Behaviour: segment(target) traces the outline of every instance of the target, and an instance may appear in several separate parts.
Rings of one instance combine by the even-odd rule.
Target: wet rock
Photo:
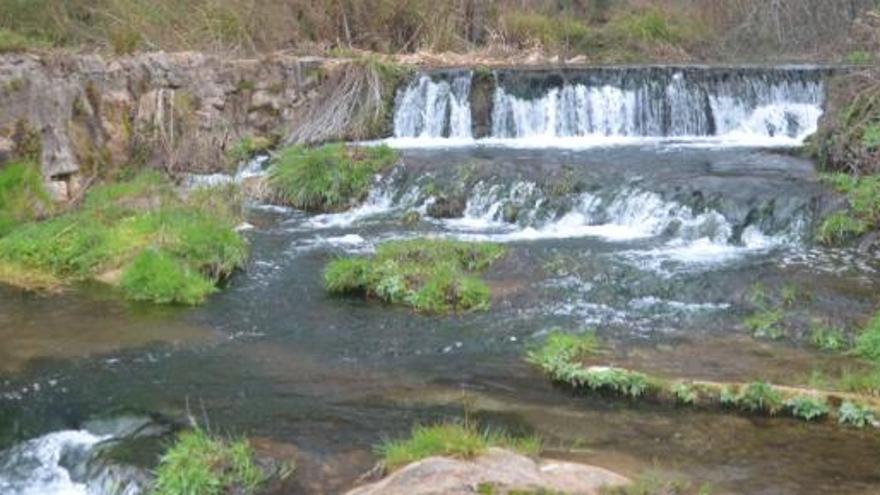
[[[427,214],[431,217],[440,219],[455,218],[462,218],[466,209],[466,199],[460,196],[440,196],[427,207]]]
[[[382,481],[350,490],[347,495],[442,495],[475,494],[481,488],[492,487],[495,493],[507,493],[512,490],[528,490],[558,492],[574,495],[590,495],[599,494],[602,487],[624,485],[629,483],[628,479],[611,471],[588,465],[548,460],[535,460],[506,450],[492,448],[484,455],[471,461],[434,457],[417,462],[393,473]]]
[[[492,131],[492,114],[494,106],[495,80],[493,73],[487,69],[475,71],[472,82],[470,97],[470,101],[472,117],[472,133],[474,137],[478,139],[490,136]]]

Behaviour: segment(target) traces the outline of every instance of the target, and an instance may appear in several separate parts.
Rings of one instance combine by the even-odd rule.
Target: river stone
[[[466,199],[460,196],[440,196],[427,207],[427,214],[432,217],[440,219],[455,218],[462,218],[466,209]]]
[[[595,466],[551,460],[536,460],[502,449],[492,448],[484,455],[471,461],[459,460],[442,457],[432,457],[409,465],[378,482],[353,489],[347,495],[460,495],[477,493],[480,486],[492,486],[498,494],[514,490],[542,490],[577,495],[599,495],[601,487],[626,485],[631,481],[616,473]]]

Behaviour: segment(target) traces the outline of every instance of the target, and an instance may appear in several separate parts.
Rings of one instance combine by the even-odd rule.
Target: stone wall
[[[84,181],[127,164],[148,164],[172,172],[217,171],[231,166],[230,150],[244,137],[273,137],[283,140],[302,134],[297,132],[332,96],[332,89],[339,85],[338,79],[369,70],[369,64],[350,60],[333,60],[276,54],[257,59],[234,60],[200,53],[156,53],[108,60],[97,55],[0,55],[0,164],[16,157],[28,157],[41,162],[43,173],[60,198],[73,196]],[[348,115],[333,128],[307,133],[312,141],[369,137],[362,133],[383,134],[387,128],[373,125],[368,131],[354,127],[358,119]],[[393,99],[393,86],[382,89],[387,104]]]

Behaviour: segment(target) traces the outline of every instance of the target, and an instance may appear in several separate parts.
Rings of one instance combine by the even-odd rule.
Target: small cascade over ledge
[[[647,140],[717,140],[737,144],[788,145],[799,144],[816,130],[824,99],[824,81],[831,70],[811,67],[745,68],[672,67],[609,67],[600,68],[545,70],[497,70],[490,73],[465,70],[449,70],[419,73],[398,92],[394,120],[394,139],[414,145],[476,141],[518,145],[531,141],[537,145],[563,143],[572,145]]]

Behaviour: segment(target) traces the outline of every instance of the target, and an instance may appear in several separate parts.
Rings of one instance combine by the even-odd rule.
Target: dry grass
[[[467,52],[500,45],[588,55],[622,45],[642,56],[678,56],[683,49],[693,56],[739,58],[805,57],[844,48],[854,19],[875,4],[872,0],[831,1],[823,0],[587,0],[561,2],[556,0],[66,0],[0,0],[0,27],[18,40],[11,49],[16,50],[45,45],[93,47],[123,55],[138,50],[221,50],[253,53],[284,49],[312,53],[359,49],[383,53],[444,52]],[[604,29],[622,18],[651,12],[679,27],[703,26],[707,37],[698,39],[625,38],[603,36]]]

